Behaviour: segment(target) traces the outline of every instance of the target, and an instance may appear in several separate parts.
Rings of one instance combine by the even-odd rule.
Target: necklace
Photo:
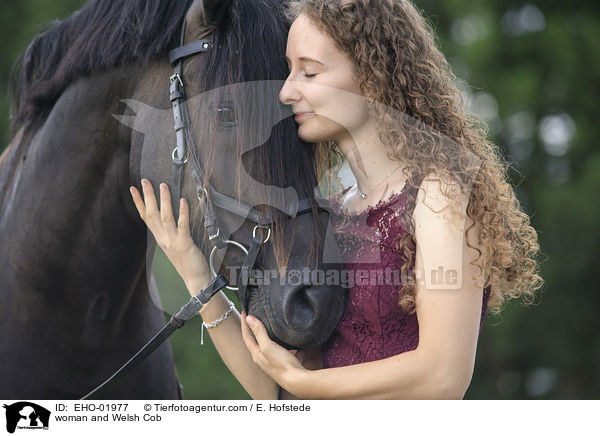
[[[380,180],[374,185],[370,188],[371,191],[376,187],[380,185],[381,183],[387,179],[393,174],[401,167],[399,166],[398,165],[395,169],[388,174],[382,179]],[[358,185],[357,181],[356,186],[359,194],[362,199],[366,199],[367,197],[367,193],[363,192]]]

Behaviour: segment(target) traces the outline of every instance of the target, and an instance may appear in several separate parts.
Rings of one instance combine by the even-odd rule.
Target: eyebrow
[[[324,65],[323,63],[315,59],[308,57],[304,56],[299,58],[300,61],[310,62],[314,62],[319,64]],[[288,64],[290,63],[290,60],[286,55],[285,58]]]

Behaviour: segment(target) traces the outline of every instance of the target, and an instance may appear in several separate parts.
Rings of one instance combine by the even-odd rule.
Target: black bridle
[[[196,153],[188,153],[189,121],[184,89],[183,72],[183,62],[187,57],[208,51],[213,45],[211,40],[206,39],[194,41],[184,45],[186,22],[184,18],[179,46],[169,52],[169,60],[175,72],[170,78],[169,94],[173,110],[176,145],[172,153],[172,179],[175,199],[179,200],[182,192],[184,169],[188,155],[192,158],[191,170],[196,189],[201,212],[204,217],[205,234],[213,245],[209,257],[209,264],[213,278],[210,283],[179,310],[160,331],[127,362],[103,383],[80,399],[85,400],[105,389],[108,384],[119,379],[150,354],[167,339],[177,329],[183,326],[185,322],[198,314],[201,307],[209,301],[211,297],[224,287],[236,291],[241,305],[248,314],[249,301],[248,286],[261,246],[269,240],[274,221],[268,213],[260,214],[251,206],[221,193],[214,188],[209,181],[203,185],[205,175]],[[215,250],[226,248],[230,244],[242,250],[246,256],[240,272],[240,282],[238,287],[228,286],[227,280],[221,275],[217,275],[213,262]],[[226,239],[220,228],[214,206],[255,223],[249,250],[237,241]],[[291,217],[310,212],[312,208],[309,198],[305,198],[297,202],[286,205],[286,214]],[[264,240],[256,233],[259,229],[268,233]]]
[[[232,245],[242,250],[246,256],[240,273],[240,283],[238,287],[227,286],[228,289],[236,291],[244,310],[248,311],[248,284],[261,246],[269,240],[273,223],[273,219],[268,213],[260,214],[251,206],[221,193],[213,187],[210,181],[203,185],[205,175],[196,153],[189,153],[192,159],[191,168],[192,176],[196,185],[197,194],[208,240],[213,243],[209,258],[210,269],[213,276],[217,275],[213,261],[216,250]],[[176,200],[180,198],[182,188],[184,167],[188,160],[189,119],[185,97],[183,75],[183,63],[186,58],[207,51],[213,47],[212,41],[208,39],[194,41],[184,45],[184,40],[186,24],[184,19],[181,35],[180,46],[169,52],[169,60],[174,69],[174,73],[170,78],[170,100],[172,104],[177,145],[172,154],[173,167],[172,172],[172,179]],[[237,241],[225,239],[224,234],[221,230],[214,207],[228,211],[244,219],[255,223],[249,250]],[[306,198],[286,205],[285,213],[292,217],[311,211],[310,199]],[[257,233],[259,229],[266,232],[267,236],[263,240]]]

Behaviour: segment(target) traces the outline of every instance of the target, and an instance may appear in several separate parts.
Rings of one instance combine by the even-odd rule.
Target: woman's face
[[[279,98],[283,104],[291,105],[299,127],[298,132],[301,139],[308,142],[334,141],[338,143],[349,135],[356,140],[368,119],[366,101],[361,95],[359,84],[351,60],[337,48],[329,35],[317,29],[305,15],[300,15],[291,26],[288,37],[286,55],[290,73],[280,92]]]

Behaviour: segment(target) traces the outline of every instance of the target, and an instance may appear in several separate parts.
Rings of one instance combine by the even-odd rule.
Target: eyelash
[[[317,75],[316,73],[314,74],[306,74],[305,72],[304,77],[309,78],[311,78]]]

